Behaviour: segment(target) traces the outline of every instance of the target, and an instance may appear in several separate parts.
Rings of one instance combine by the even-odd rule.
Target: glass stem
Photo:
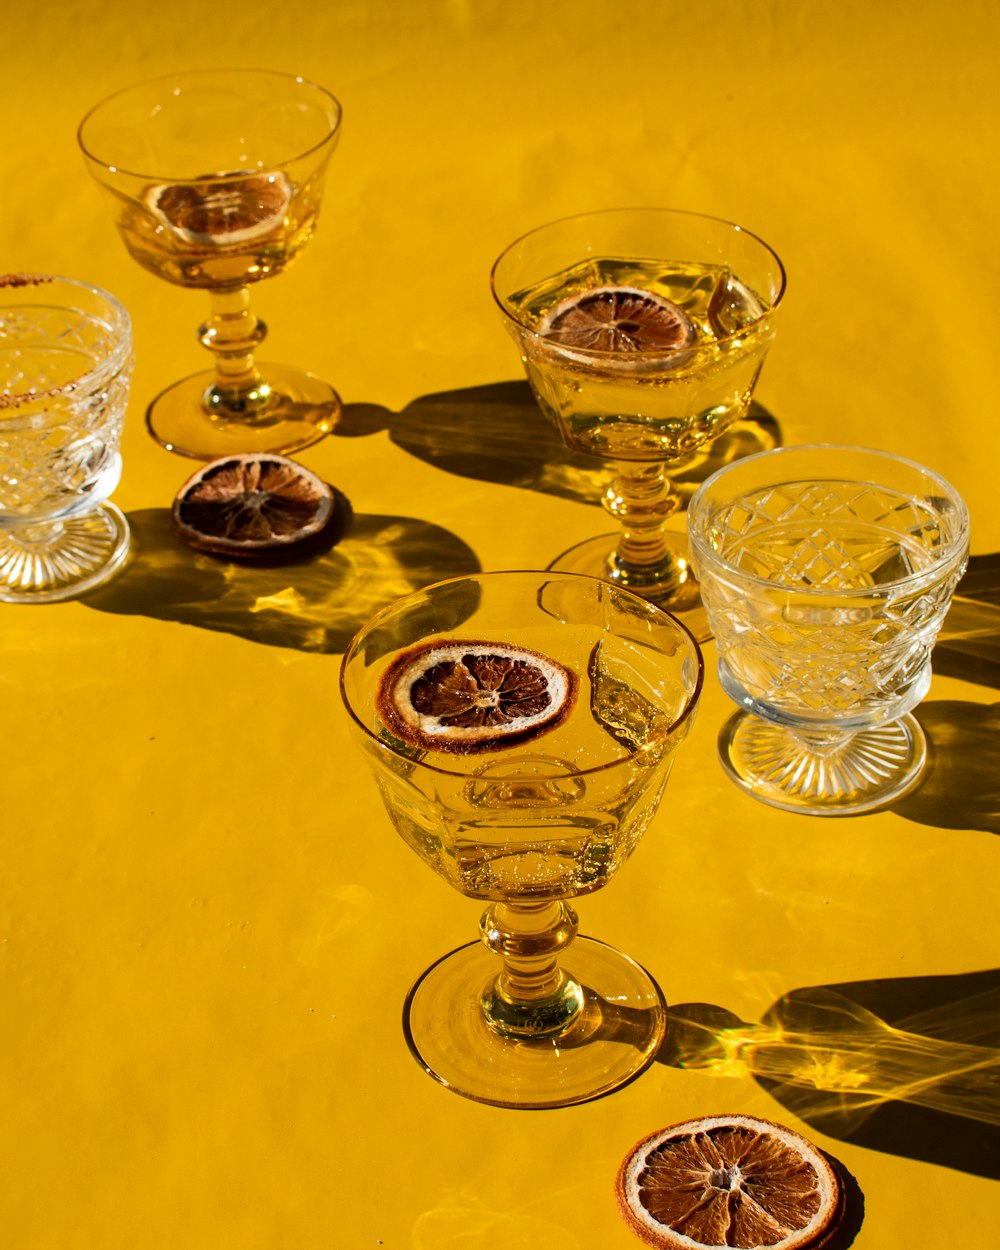
[[[853,731],[826,731],[789,729],[788,733],[790,738],[811,756],[822,759],[831,757],[842,751],[856,735]]]
[[[615,477],[602,498],[603,507],[623,526],[616,552],[610,558],[608,574],[611,579],[650,598],[656,594],[667,595],[683,582],[687,574],[687,564],[669,549],[665,529],[665,521],[680,508],[681,499],[662,462],[621,462],[617,464]]]
[[[557,1037],[576,1021],[584,1006],[584,993],[580,984],[559,966],[558,956],[574,939],[578,928],[576,913],[563,902],[544,901],[536,903],[493,903],[480,920],[481,937],[486,946],[502,959],[502,969],[494,982],[483,991],[482,1006],[488,1024],[495,1030],[508,1036],[524,1039]]]
[[[250,310],[250,293],[246,286],[210,292],[211,313],[207,321],[198,328],[199,341],[214,354],[215,378],[204,394],[203,401],[207,411],[229,417],[244,417],[261,412],[267,406],[270,394],[255,365],[254,354],[267,335],[267,326]]]
[[[5,536],[8,540],[25,549],[46,547],[53,543],[62,533],[65,527],[63,521],[38,521],[31,524],[21,525],[9,529]]]

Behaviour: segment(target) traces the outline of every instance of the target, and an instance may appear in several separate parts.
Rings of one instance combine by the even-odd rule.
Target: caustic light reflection
[[[674,1066],[712,1069],[725,1077],[752,1076],[802,1092],[795,1100],[800,1114],[837,1117],[843,1131],[849,1132],[884,1102],[898,1101],[1000,1127],[1000,988],[915,1015],[892,1025],[835,990],[800,991],[779,1001],[760,1024],[722,1022],[718,1010],[677,1009],[668,1019],[668,1035],[673,1034]]]

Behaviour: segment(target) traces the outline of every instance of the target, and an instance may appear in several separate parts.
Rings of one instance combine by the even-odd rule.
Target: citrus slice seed
[[[234,557],[271,556],[305,547],[325,532],[334,514],[333,488],[300,464],[278,454],[248,453],[219,458],[204,465],[182,486],[173,503],[172,518],[175,533],[193,548],[212,554]]]
[[[740,1114],[692,1120],[663,1129],[640,1141],[625,1158],[616,1177],[616,1195],[621,1216],[640,1239],[660,1250],[703,1250],[707,1247],[738,1247],[742,1250],[816,1250],[828,1241],[842,1214],[842,1188],[831,1164],[808,1140],[784,1126]]]
[[[283,222],[291,197],[290,185],[283,172],[240,171],[209,176],[195,181],[153,186],[146,194],[147,202],[157,217],[186,242],[214,247],[228,247],[265,236]]]
[[[668,355],[692,346],[696,339],[695,327],[684,311],[674,303],[649,291],[628,287],[603,286],[583,291],[561,302],[548,312],[538,328],[541,336],[563,345],[587,351],[599,351],[625,355],[646,354]]]
[[[532,650],[501,643],[452,639],[444,639],[412,647],[396,656],[382,676],[377,697],[377,710],[387,729],[401,741],[426,749],[465,754],[495,751],[550,731],[567,716],[575,700],[577,685],[576,675],[557,662]]]

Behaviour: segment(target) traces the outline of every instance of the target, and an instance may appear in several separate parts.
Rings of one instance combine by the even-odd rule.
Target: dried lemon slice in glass
[[[383,674],[377,696],[377,710],[387,729],[402,741],[425,749],[468,754],[498,750],[547,732],[563,721],[575,704],[577,676],[557,662],[532,650],[496,642],[444,639],[412,647],[397,656]]]
[[[663,355],[689,348],[696,342],[697,330],[687,314],[676,304],[652,292],[631,287],[603,286],[584,291],[561,302],[548,312],[538,327],[538,334],[557,343],[583,350],[633,355],[639,353]]]
[[[156,216],[187,243],[222,248],[229,247],[263,237],[282,224],[291,198],[289,182],[281,171],[242,172],[221,174],[189,182],[153,186],[146,193],[146,201]]]
[[[174,530],[181,539],[197,550],[229,557],[269,557],[305,548],[321,538],[330,526],[334,513],[333,489],[308,469],[283,455],[261,453],[248,453],[219,458],[206,464],[188,479],[173,501],[172,518]]]
[[[706,1247],[739,1247],[743,1250],[819,1250],[838,1226],[842,1209],[842,1188],[831,1163],[805,1138],[782,1125],[741,1115],[728,1115],[694,1120],[663,1129],[639,1142],[624,1160],[616,1178],[616,1194],[620,1211],[634,1234],[660,1250],[702,1250]]]

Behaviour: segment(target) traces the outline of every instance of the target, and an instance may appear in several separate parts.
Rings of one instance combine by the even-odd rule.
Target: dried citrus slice
[[[630,287],[602,286],[584,291],[564,300],[548,312],[539,326],[538,332],[547,339],[577,349],[633,355],[637,353],[663,355],[691,347],[698,336],[694,325],[682,309],[667,299],[648,291]]]
[[[156,216],[187,243],[225,248],[265,236],[283,223],[291,196],[288,180],[280,171],[248,172],[215,175],[191,182],[153,186],[146,194],[147,201]]]
[[[402,741],[427,749],[468,754],[501,749],[556,728],[573,707],[577,686],[576,675],[555,661],[532,650],[504,643],[446,639],[411,647],[396,657],[382,676],[377,697],[377,710],[387,728]]]
[[[179,537],[197,550],[232,557],[272,556],[307,546],[323,534],[331,522],[334,511],[333,489],[305,467],[278,454],[249,453],[223,457],[209,462],[192,475],[177,494],[172,507],[173,528]]]
[[[631,1229],[648,1244],[663,1250],[702,1250],[706,1247],[772,1248],[776,1250],[814,1250],[826,1242],[839,1222],[842,1204],[841,1184],[830,1162],[802,1136],[781,1125],[739,1114],[698,1119],[663,1129],[640,1141],[623,1161],[615,1182],[619,1209]]]

